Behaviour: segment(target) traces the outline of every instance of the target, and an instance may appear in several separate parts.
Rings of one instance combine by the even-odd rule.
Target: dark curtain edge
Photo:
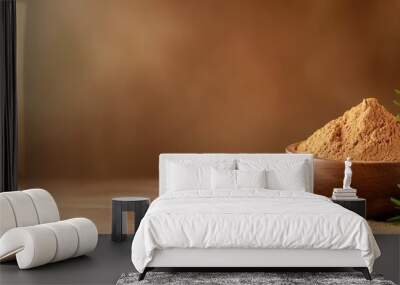
[[[16,0],[8,0],[6,1],[1,1],[1,20],[0,33],[1,39],[0,43],[1,57],[1,72],[0,76],[1,102],[1,162],[0,191],[13,191],[17,190],[17,110],[16,87]]]

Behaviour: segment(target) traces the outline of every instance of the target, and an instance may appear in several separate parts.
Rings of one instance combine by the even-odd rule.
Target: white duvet
[[[141,273],[151,260],[155,249],[176,248],[259,248],[322,249],[359,249],[367,267],[372,271],[374,260],[381,254],[367,222],[358,215],[332,202],[326,197],[305,192],[249,189],[235,191],[219,191],[215,193],[210,193],[206,191],[183,191],[168,193],[156,199],[151,205],[140,225],[134,238],[132,246],[132,261],[136,269]]]

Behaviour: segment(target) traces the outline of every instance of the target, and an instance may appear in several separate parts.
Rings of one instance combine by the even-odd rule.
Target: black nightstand
[[[340,205],[345,208],[354,212],[360,215],[361,217],[366,218],[366,199],[362,198],[353,198],[355,199],[348,200],[344,200],[332,199],[333,202]]]
[[[138,229],[139,225],[147,210],[150,204],[150,199],[142,197],[120,197],[116,198],[112,198],[112,241],[121,241],[126,238],[127,226],[127,211],[133,211],[135,214],[135,231]]]

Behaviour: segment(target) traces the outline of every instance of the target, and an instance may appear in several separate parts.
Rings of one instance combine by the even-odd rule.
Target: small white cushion
[[[264,169],[260,170],[238,170],[236,171],[237,179],[237,187],[240,188],[266,188],[267,186],[267,171]]]
[[[265,169],[261,170],[229,170],[211,169],[212,183],[212,190],[225,189],[229,189],[234,190],[242,188],[266,188],[267,184],[267,178]]]
[[[237,188],[236,175],[236,170],[224,170],[212,168],[211,173],[211,181],[212,187],[210,187],[214,190],[221,189],[235,189]]]

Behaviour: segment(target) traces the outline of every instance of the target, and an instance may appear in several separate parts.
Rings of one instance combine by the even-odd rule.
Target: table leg
[[[122,226],[122,239],[125,239],[128,232],[128,215],[127,211],[124,211],[123,209],[122,214],[122,222],[121,220]]]
[[[112,240],[115,241],[122,241],[123,238],[122,233],[122,224],[123,220],[122,215],[122,205],[121,203],[117,203],[113,201],[112,204]]]

